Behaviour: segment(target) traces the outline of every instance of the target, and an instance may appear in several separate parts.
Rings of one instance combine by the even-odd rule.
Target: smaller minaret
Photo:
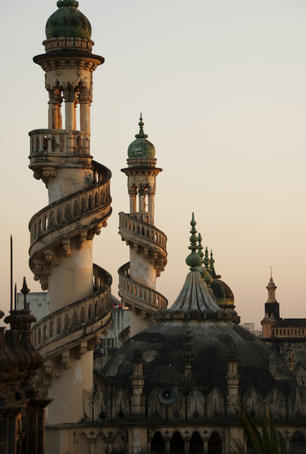
[[[277,287],[274,282],[273,279],[272,273],[271,271],[271,276],[269,282],[267,286],[268,296],[267,302],[265,304],[265,314],[270,318],[274,318],[275,320],[280,318],[279,311],[279,304],[276,299],[276,295],[275,295]]]
[[[119,233],[130,249],[130,261],[118,269],[119,277],[119,294],[123,303],[127,305],[131,311],[130,324],[130,336],[132,337],[152,323],[152,315],[154,311],[166,309],[168,303],[165,297],[156,291],[156,279],[165,268],[167,261],[166,243],[167,239],[166,235],[154,225],[156,182],[156,177],[163,170],[156,167],[155,148],[153,144],[147,140],[148,135],[144,133],[144,121],[140,114],[139,131],[135,136],[136,140],[131,143],[128,149],[127,167],[121,170],[127,177],[127,183],[130,202],[130,213],[119,213]]]
[[[272,334],[272,327],[276,321],[280,319],[279,304],[276,299],[276,294],[275,296],[277,286],[274,284],[272,273],[272,268],[271,270],[271,274],[269,282],[267,286],[268,296],[267,302],[265,304],[265,318],[261,321],[262,329],[262,338],[264,339],[271,338]]]

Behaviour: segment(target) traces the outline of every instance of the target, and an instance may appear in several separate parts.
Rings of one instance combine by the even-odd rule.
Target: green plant
[[[254,454],[284,454],[282,451],[277,433],[271,412],[270,407],[266,404],[263,408],[260,416],[258,422],[255,422],[253,417],[252,417],[247,409],[242,406],[237,407],[236,411],[248,441],[254,450]],[[243,444],[239,441],[235,440],[234,442],[235,448],[232,454],[247,454],[247,451]]]

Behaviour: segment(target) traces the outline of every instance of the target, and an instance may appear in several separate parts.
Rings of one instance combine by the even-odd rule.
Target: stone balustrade
[[[144,308],[144,306],[150,306],[152,310],[166,310],[168,303],[167,299],[163,295],[156,291],[152,289],[134,281],[130,277],[130,264],[128,263],[121,267],[118,271],[119,275],[119,281],[120,297],[127,303],[132,300],[134,305],[136,305],[140,308]]]
[[[98,321],[110,311],[112,306],[110,295],[110,289],[112,281],[111,275],[101,268],[94,264],[93,273],[94,280],[93,285],[95,291],[89,296],[62,308],[45,317],[33,326],[32,333],[32,341],[35,348],[40,348],[52,342],[58,337],[64,336],[75,330],[87,328],[86,326]]]
[[[49,205],[41,210],[32,217],[29,223],[30,236],[31,240],[31,245],[47,233],[66,224],[74,222],[80,217],[83,217],[98,209],[109,206],[111,200],[110,191],[110,171],[100,164],[94,163],[93,178],[93,182],[89,187],[77,192]]]
[[[63,130],[41,129],[40,129],[29,132],[30,140],[30,159],[35,157],[35,155],[44,153],[53,154],[82,154],[89,155],[90,143],[90,136],[87,132],[74,130],[70,131]]]
[[[128,231],[135,234],[138,238],[142,238],[147,241],[151,242],[153,244],[158,246],[164,250],[166,250],[167,236],[160,230],[151,224],[147,224],[141,220],[134,217],[121,212],[119,215],[119,220],[120,232],[123,233],[123,230]]]
[[[51,38],[44,41],[43,42],[46,52],[51,51],[61,50],[65,48],[72,48],[80,50],[92,52],[93,41],[89,39],[80,38],[76,37],[60,37],[58,38]]]

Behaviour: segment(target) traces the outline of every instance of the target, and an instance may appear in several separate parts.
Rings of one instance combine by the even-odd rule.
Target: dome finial
[[[66,6],[72,6],[77,8],[79,6],[79,2],[75,0],[59,0],[57,3],[58,8]]]
[[[204,266],[207,271],[209,271],[209,263],[210,263],[209,259],[209,255],[207,245],[205,249],[205,254],[203,262]]]
[[[201,259],[198,253],[197,252],[198,247],[197,242],[198,242],[198,238],[196,234],[197,232],[195,228],[196,222],[194,217],[194,213],[192,213],[192,218],[190,223],[191,227],[190,234],[191,232],[190,240],[190,244],[188,248],[192,251],[191,252],[186,259],[186,264],[191,267],[190,268],[191,271],[197,271],[198,268],[201,264]]]
[[[211,275],[215,278],[216,276],[214,265],[215,261],[213,257],[213,252],[211,249],[210,254],[210,261],[209,259],[210,268],[209,270]]]
[[[140,113],[139,122],[139,133],[134,136],[137,138],[142,138],[146,139],[148,136],[148,135],[144,133],[143,127],[144,125],[142,113]]]
[[[201,259],[201,263],[202,262],[204,255],[202,249],[203,251],[202,241],[202,237],[200,232],[198,235],[198,255],[199,255]]]

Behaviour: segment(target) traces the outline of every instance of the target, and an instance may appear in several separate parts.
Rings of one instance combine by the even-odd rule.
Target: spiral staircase
[[[167,239],[166,235],[154,226],[139,220],[134,216],[121,212],[119,215],[120,222],[119,233],[128,246],[133,249],[153,266],[158,277],[164,269],[167,261],[166,243]],[[118,272],[119,276],[119,294],[125,305],[134,310],[143,311],[150,314],[156,310],[163,310],[167,308],[168,301],[164,296],[155,290],[132,279],[130,273],[130,261],[119,268]]]
[[[59,263],[62,257],[69,257],[74,252],[74,247],[81,248],[84,241],[92,240],[95,234],[99,234],[102,227],[106,226],[107,220],[111,213],[110,179],[112,174],[106,167],[92,160],[87,151],[89,147],[89,140],[86,134],[79,131],[51,130],[34,130],[29,133],[31,142],[30,155],[30,167],[34,172],[35,178],[42,179],[47,183],[49,179],[56,175],[56,171],[68,162],[74,161],[82,165],[92,165],[92,177],[87,186],[48,205],[33,216],[29,223],[30,237],[30,267],[34,274],[35,280],[39,280],[43,289],[48,290],[48,280],[53,270]],[[69,367],[71,354],[77,357],[87,350],[93,349],[101,332],[110,321],[112,304],[109,297],[112,279],[109,273],[97,265],[93,265],[93,281],[92,292],[84,298],[75,301],[53,312],[42,319],[33,327],[33,343],[43,356],[45,360],[55,360],[65,367]]]

